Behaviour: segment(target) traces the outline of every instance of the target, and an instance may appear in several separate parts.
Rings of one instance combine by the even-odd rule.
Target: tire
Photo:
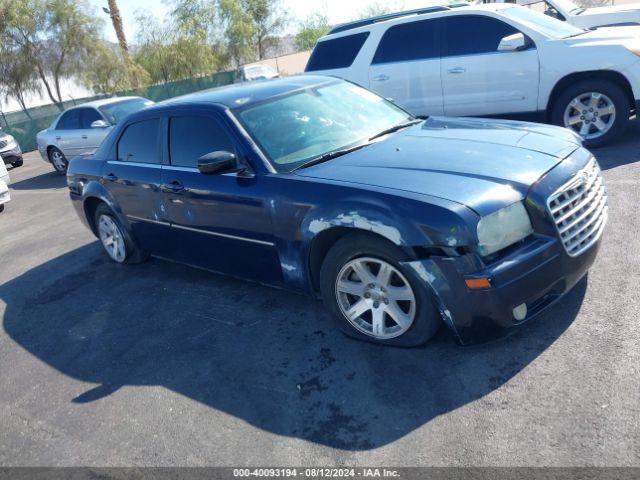
[[[100,241],[105,253],[113,262],[121,264],[130,264],[141,263],[147,259],[148,255],[139,248],[112,211],[105,203],[101,203],[96,209],[94,215],[94,223],[97,237]]]
[[[5,208],[5,204],[1,204],[0,207],[0,213],[2,213],[3,212]]]
[[[50,147],[48,154],[49,161],[57,172],[62,175],[65,175],[68,167],[68,161],[66,157],[58,148],[54,147]]]
[[[552,107],[551,116],[552,123],[569,128],[581,135],[585,146],[590,147],[597,147],[611,142],[624,132],[630,117],[631,106],[625,92],[616,84],[601,80],[584,80],[569,87],[562,92]],[[584,120],[588,121],[585,128],[588,128],[586,136],[581,128],[586,124]],[[608,128],[602,134],[599,130],[602,124]],[[613,114],[606,114],[602,113],[609,111],[613,105]],[[568,119],[573,118],[576,123],[569,124]],[[571,105],[575,101],[580,101],[581,105],[577,104]]]
[[[354,233],[341,238],[328,252],[323,262],[320,273],[320,288],[323,301],[337,327],[348,336],[373,343],[403,347],[410,347],[424,344],[436,333],[442,321],[429,287],[420,280],[414,272],[399,263],[407,258],[403,251],[386,240],[367,234]],[[377,274],[373,289],[359,281],[355,268],[359,264],[369,268],[368,273]],[[352,307],[359,302],[364,302],[369,309],[353,320],[349,320],[343,311],[347,311],[350,303]],[[392,269],[391,282],[386,283],[382,280],[381,269],[384,264]],[[411,296],[405,286],[409,286],[413,297],[413,308],[410,300],[393,301],[393,296],[407,298]],[[339,290],[347,284],[359,293],[353,295]],[[404,314],[404,322],[396,322],[391,314],[386,312],[391,312],[395,315]],[[374,314],[379,320],[375,324],[384,326],[374,331]],[[392,294],[392,289],[405,293]],[[413,312],[411,322],[407,321]]]
[[[20,159],[12,163],[12,167],[15,168],[17,168],[23,166],[24,161],[22,160],[24,159]]]

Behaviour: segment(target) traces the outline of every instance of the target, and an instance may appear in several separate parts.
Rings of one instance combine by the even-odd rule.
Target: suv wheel
[[[55,147],[50,147],[48,155],[50,161],[56,171],[61,174],[66,174],[67,169],[68,165],[68,162],[65,156],[59,149]]]
[[[138,263],[146,259],[147,255],[139,249],[133,240],[122,226],[111,209],[106,204],[102,203],[96,209],[94,219],[97,236],[98,236],[105,251],[111,260],[119,264],[128,263]]]
[[[19,159],[11,164],[13,168],[17,168],[23,166],[24,161],[22,160],[24,159]]]
[[[628,122],[630,114],[630,106],[626,95],[620,87],[610,82],[593,80],[586,80],[578,83],[566,89],[556,101],[551,115],[553,123],[571,129],[582,137],[585,145],[591,147],[603,145],[613,140],[623,132]]]
[[[320,274],[320,286],[323,300],[339,329],[351,337],[376,343],[399,346],[416,346],[426,342],[434,335],[441,324],[441,320],[429,289],[411,270],[404,267],[399,263],[407,257],[399,248],[381,239],[365,234],[353,234],[340,239],[331,249],[324,260]]]

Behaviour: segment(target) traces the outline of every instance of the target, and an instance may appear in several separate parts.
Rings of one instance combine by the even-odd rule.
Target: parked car
[[[588,146],[601,145],[612,140],[621,133],[640,102],[640,30],[636,27],[617,27],[586,31],[524,7],[507,4],[492,4],[456,7],[431,7],[410,15],[399,14],[354,22],[336,27],[317,43],[306,68],[307,72],[338,76],[368,87],[417,115],[494,116],[525,116],[567,127],[580,134]]]
[[[279,77],[279,73],[272,68],[268,65],[264,64],[255,64],[251,65],[247,65],[240,68],[239,73],[239,77],[236,83],[248,81],[265,80],[271,79]]]
[[[15,168],[19,167],[23,165],[23,158],[21,149],[15,138],[11,135],[0,130],[0,155],[5,165],[11,165]]]
[[[10,182],[10,177],[5,165],[4,162],[0,162],[0,214],[4,209],[6,203],[10,201],[10,195],[8,185]]]
[[[117,127],[91,159],[76,158],[71,162],[67,176],[71,199],[80,217],[97,236],[109,257],[117,263],[134,263],[152,255],[321,297],[338,326],[350,336],[385,344],[412,346],[427,341],[444,321],[463,344],[512,331],[571,289],[593,264],[607,216],[607,197],[597,162],[572,131],[557,127],[510,121],[433,118],[421,120],[366,89],[339,79],[309,75],[234,86],[191,95],[139,111]]]
[[[55,170],[63,175],[66,171],[69,159],[75,156],[91,156],[115,125],[124,120],[128,115],[154,103],[150,100],[140,97],[115,97],[86,103],[67,109],[58,116],[47,129],[37,133],[37,142],[40,155],[47,162],[51,163]]]
[[[514,3],[532,8],[537,9],[545,14],[580,28],[591,29],[606,26],[617,26],[640,25],[640,3],[634,3],[618,5],[610,5],[595,7],[580,7],[570,0],[528,0],[522,1],[488,0],[483,0],[478,3]]]

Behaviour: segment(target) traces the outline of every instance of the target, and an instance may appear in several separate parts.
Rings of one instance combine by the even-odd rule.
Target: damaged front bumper
[[[600,240],[576,258],[568,256],[557,239],[544,236],[533,236],[521,247],[489,266],[482,266],[471,254],[458,257],[431,257],[427,259],[408,262],[404,264],[413,269],[417,275],[429,285],[438,302],[443,319],[461,344],[474,344],[508,335],[552,304],[574,287],[587,272],[596,257]],[[465,283],[465,278],[485,277],[490,279],[491,287],[484,289],[469,289]],[[514,319],[513,308],[523,304],[527,305],[527,316],[521,320]]]

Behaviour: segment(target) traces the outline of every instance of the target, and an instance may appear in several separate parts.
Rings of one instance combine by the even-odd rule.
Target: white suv
[[[615,27],[586,31],[524,7],[507,4],[492,4],[458,7],[433,7],[368,19],[337,26],[318,42],[306,67],[307,72],[339,76],[369,88],[394,101],[416,115],[509,116],[524,115],[570,128],[582,136],[587,145],[595,146],[608,142],[623,131],[640,98],[640,30],[636,27]]]

